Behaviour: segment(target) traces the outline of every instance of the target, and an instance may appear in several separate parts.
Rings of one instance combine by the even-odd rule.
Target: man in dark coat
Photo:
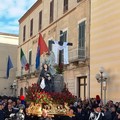
[[[12,104],[8,104],[7,110],[5,112],[5,118],[10,118],[10,114],[14,113],[14,111],[12,107]]]
[[[104,119],[107,120],[112,120],[112,116],[110,111],[109,110],[107,106],[106,106],[103,108],[104,112]]]
[[[0,104],[0,120],[5,120],[5,113],[3,109],[3,105],[1,101]]]
[[[120,120],[120,108],[118,108],[116,112],[116,115],[114,119],[112,120]]]
[[[77,106],[77,112],[75,118],[76,116],[76,120],[86,120],[86,116],[85,112],[82,108],[81,106]]]

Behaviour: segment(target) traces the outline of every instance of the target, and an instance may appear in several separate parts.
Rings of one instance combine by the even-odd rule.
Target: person
[[[49,71],[53,77],[54,75],[55,77],[56,71],[55,67],[54,69],[55,63],[55,56],[53,51],[49,51],[49,52],[44,54],[42,59],[41,62],[41,67],[43,64],[47,64],[48,66]]]
[[[104,106],[103,108],[105,120],[112,120],[112,117],[111,112],[107,106]]]
[[[112,107],[111,107],[110,111],[111,109],[111,114],[112,120],[115,118],[116,114],[116,107],[114,106]]]
[[[104,120],[104,115],[101,111],[101,109],[99,105],[98,104],[94,104],[93,107],[93,109],[94,111],[90,113],[89,120]]]
[[[20,104],[19,107],[19,111],[16,113],[12,113],[9,115],[12,120],[25,120],[25,116],[24,112],[25,106],[22,104]],[[6,118],[6,120],[7,120],[7,119]]]
[[[116,111],[116,115],[113,120],[120,120],[120,109],[119,107]]]
[[[55,63],[55,56],[53,52],[54,51],[51,51],[47,54],[46,55],[45,63],[49,66],[49,70],[52,76],[54,76],[56,73],[56,71],[54,67]]]
[[[3,104],[4,103],[0,102],[0,120],[5,120],[5,113],[3,109]]]
[[[75,118],[76,116],[76,120],[87,120],[87,117],[85,112],[81,106],[77,106],[77,112]]]
[[[49,68],[47,64],[43,64],[43,66],[39,76],[38,83],[40,86],[40,88],[47,92],[52,92],[53,90],[52,81],[52,77],[50,73]]]
[[[14,111],[12,107],[12,105],[13,104],[9,103],[6,111],[5,110],[6,115],[5,113],[5,118],[10,118],[10,114],[14,113]]]
[[[96,95],[96,100],[97,104],[100,104],[101,100],[99,95]]]

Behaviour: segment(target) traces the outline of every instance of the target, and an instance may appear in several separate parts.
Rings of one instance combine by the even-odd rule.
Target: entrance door
[[[84,77],[78,77],[77,81],[78,85],[77,83],[78,87],[78,97],[82,98],[82,99],[86,98],[86,90],[87,82],[86,84],[87,78],[87,76],[82,76]]]
[[[21,88],[20,91],[20,96],[23,95],[23,88]]]

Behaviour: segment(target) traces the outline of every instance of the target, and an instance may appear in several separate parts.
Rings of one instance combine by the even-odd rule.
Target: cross
[[[60,30],[60,41],[58,42],[60,46],[62,46],[64,42],[65,38],[64,40],[64,35],[63,31]],[[62,58],[61,58],[63,50],[59,50],[59,64],[60,66],[62,62]],[[67,43],[68,46],[72,46],[74,44],[72,43]],[[54,41],[50,40],[49,42],[50,44],[54,44]]]

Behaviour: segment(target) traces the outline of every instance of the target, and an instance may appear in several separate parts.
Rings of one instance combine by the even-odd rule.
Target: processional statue
[[[53,79],[54,81],[54,76],[56,73],[54,66],[55,64],[54,60],[55,62],[54,54],[51,50],[49,54],[48,53],[44,55],[42,63],[42,67],[38,78],[38,83],[40,86],[40,88],[47,92],[53,92],[54,90],[54,83]]]

